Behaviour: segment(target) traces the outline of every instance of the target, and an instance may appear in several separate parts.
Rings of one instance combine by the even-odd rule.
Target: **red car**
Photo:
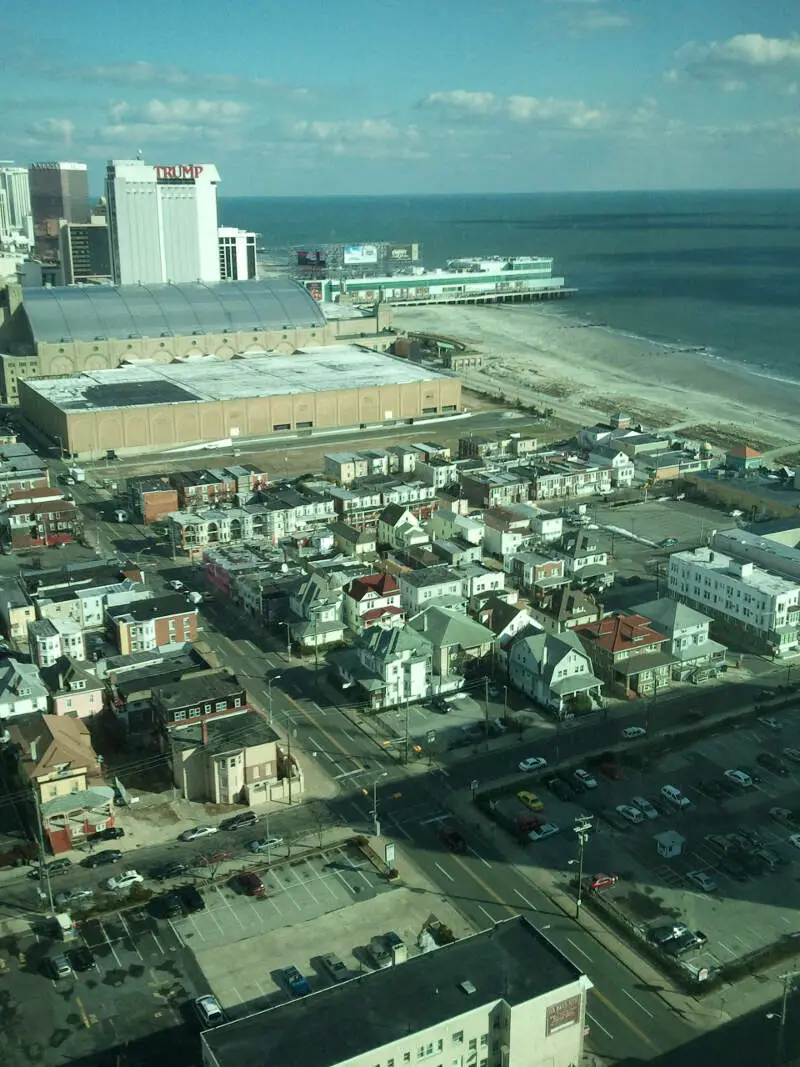
[[[609,888],[616,884],[619,879],[619,875],[611,875],[603,873],[595,874],[591,879],[590,884],[590,890],[597,891]]]
[[[265,887],[260,877],[253,873],[244,873],[239,876],[238,883],[240,891],[250,896],[259,897],[265,895]]]

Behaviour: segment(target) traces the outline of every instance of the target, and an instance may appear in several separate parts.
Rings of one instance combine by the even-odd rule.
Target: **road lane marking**
[[[393,815],[389,815],[388,818],[389,820],[396,829],[408,839],[412,839],[412,835],[408,833],[405,829],[400,823]]]
[[[645,1043],[652,1048],[656,1047],[651,1039],[645,1034],[618,1008],[595,987],[591,991],[600,1001],[605,1007],[611,1011],[633,1032]]]
[[[340,773],[335,776],[335,780],[356,776],[363,772],[360,770],[351,770],[353,771],[344,772]]]
[[[334,747],[345,756],[351,759],[359,765],[359,769],[365,770],[359,759],[349,753],[334,736],[329,733],[323,726],[319,724],[309,712],[305,709],[292,697],[287,693],[284,692],[284,696]]]
[[[491,869],[491,864],[484,858],[473,848],[469,845],[469,851],[477,858],[487,867]]]
[[[89,1028],[92,1026],[80,997],[76,996],[75,1001],[77,1005],[81,1019],[85,1028]]]
[[[535,911],[538,911],[537,907],[524,896],[520,891],[515,889],[514,891],[517,896],[530,908]]]
[[[571,938],[567,937],[566,939],[569,944],[579,953],[586,959],[590,962],[593,962],[591,957],[576,944]]]
[[[448,818],[448,815],[444,814],[436,816],[424,820],[420,820],[420,825],[428,825],[436,823],[441,822]]]
[[[623,994],[625,995],[632,1001],[647,1015],[652,1019],[654,1016],[643,1004],[634,997],[631,993],[624,989],[622,989]]]
[[[437,862],[435,862],[435,865],[440,872],[452,882],[456,880]]]
[[[612,1040],[614,1039],[612,1034],[595,1018],[587,1011],[585,1013],[587,1018],[591,1020],[592,1024],[596,1026],[601,1030]]]

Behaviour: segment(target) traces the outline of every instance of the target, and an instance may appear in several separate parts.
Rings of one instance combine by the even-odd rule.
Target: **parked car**
[[[604,808],[597,811],[597,817],[603,820],[614,829],[624,833],[629,831],[630,825],[626,820],[613,809]]]
[[[678,544],[678,540],[673,537],[667,537],[658,542],[659,547],[666,548],[670,548],[675,546]]]
[[[185,588],[183,582],[174,578],[167,583],[170,588],[176,591],[181,591]]]
[[[752,767],[741,763],[737,768],[748,775],[756,785],[763,784],[764,780],[762,776]]]
[[[150,907],[155,915],[168,919],[182,915],[184,910],[183,903],[180,895],[174,891],[170,891],[160,896],[156,897],[150,902]]]
[[[789,772],[785,763],[777,756],[771,753],[760,753],[756,758],[756,762],[761,766],[780,777],[788,776]]]
[[[149,875],[153,879],[161,881],[180,876],[191,870],[191,867],[187,864],[176,861],[173,861],[152,870]]]
[[[661,788],[661,796],[674,807],[680,810],[688,809],[691,805],[689,799],[683,795],[679,789],[673,785],[667,784]]]
[[[556,777],[547,780],[544,784],[559,800],[568,801],[572,798],[572,789],[563,779]]]
[[[771,807],[768,813],[772,819],[782,825],[792,827],[800,825],[800,819],[796,818],[795,813],[790,809],[782,807]]]
[[[66,908],[77,906],[88,906],[93,899],[94,895],[93,890],[86,888],[77,888],[69,890],[64,890],[55,895],[54,901],[59,907]]]
[[[800,749],[792,747],[784,747],[781,754],[787,759],[793,762],[800,762]]]
[[[718,865],[719,870],[738,882],[743,882],[747,881],[747,872],[737,858],[728,853],[720,858]]]
[[[321,963],[334,982],[339,982],[343,981],[347,978],[349,973],[346,966],[339,956],[331,952],[323,954],[320,958]]]
[[[632,798],[632,805],[637,809],[648,819],[653,819],[657,818],[659,814],[655,807],[647,798],[640,796],[636,796]]]
[[[253,825],[258,821],[258,815],[252,811],[244,811],[225,819],[219,824],[219,830],[234,830]]]
[[[711,850],[717,855],[723,856],[728,852],[730,845],[726,836],[719,834],[710,834],[705,836],[705,841]]]
[[[244,872],[237,877],[237,884],[239,891],[246,895],[254,897],[263,897],[265,894],[265,887],[261,878],[256,874],[252,872]]]
[[[752,788],[754,784],[751,778],[741,770],[737,769],[725,769],[724,774],[725,778],[741,788],[746,789]]]
[[[103,841],[120,839],[125,836],[125,832],[124,828],[116,826],[111,826],[89,835],[88,840],[93,841]]]
[[[763,860],[768,870],[772,871],[776,869],[780,866],[784,866],[788,861],[772,847],[762,846],[755,850],[754,854]]]
[[[68,956],[73,971],[83,972],[97,968],[97,962],[93,953],[87,945],[82,945],[70,950]]]
[[[311,993],[311,988],[308,980],[295,966],[289,966],[283,969],[283,975],[287,985],[293,996],[303,996]]]
[[[533,842],[539,841],[557,834],[561,831],[556,824],[550,823],[545,823],[539,827],[528,832],[528,839]]]
[[[122,851],[115,849],[110,849],[97,852],[91,853],[82,860],[80,866],[87,868],[92,868],[117,862],[122,859]]]
[[[544,809],[544,804],[542,800],[533,793],[528,791],[521,791],[516,794],[518,800],[531,810],[536,811],[540,811]]]
[[[708,893],[717,891],[717,885],[709,875],[704,871],[700,870],[696,870],[687,873],[686,877],[704,892]]]
[[[788,841],[795,847],[800,848],[800,833],[794,833],[788,836]]]
[[[595,875],[590,879],[589,888],[594,891],[599,891],[604,890],[613,886],[618,882],[619,876],[615,874],[610,874],[600,873]]]
[[[143,875],[134,869],[129,869],[116,876],[113,876],[106,881],[105,888],[113,892],[120,892],[129,889],[134,885],[143,883],[144,879]]]
[[[584,788],[590,790],[598,787],[597,779],[589,772],[584,769],[578,769],[573,772],[573,776],[576,781],[581,783]]]
[[[685,923],[681,922],[661,925],[651,928],[647,933],[648,940],[657,945],[661,945],[671,940],[684,936],[689,930]]]
[[[694,932],[690,931],[680,937],[669,941],[662,946],[663,951],[668,955],[675,957],[682,955],[707,943],[707,937],[700,931]]]
[[[186,842],[217,833],[219,828],[215,826],[207,825],[199,825],[184,831],[178,835],[178,840]]]
[[[759,847],[763,845],[764,841],[761,835],[757,830],[742,826],[736,827],[736,833],[747,842],[747,845],[753,847]]]
[[[72,867],[72,861],[66,857],[62,857],[39,866],[32,867],[27,873],[28,877],[33,880],[40,880],[45,872],[51,877],[66,873]]]
[[[547,760],[541,757],[529,757],[519,762],[518,767],[520,771],[528,772],[542,769],[547,766]]]
[[[648,731],[643,727],[631,726],[623,729],[622,732],[622,737],[627,740],[645,737]]]
[[[212,1028],[218,1026],[227,1021],[225,1014],[219,1003],[215,997],[209,994],[196,998],[193,1003],[195,1012],[203,1028]]]
[[[456,852],[464,852],[467,848],[467,844],[465,839],[461,833],[453,827],[444,826],[439,829],[439,838],[442,843],[449,851]]]
[[[67,955],[63,953],[58,954],[50,957],[46,957],[45,962],[45,967],[51,978],[55,980],[59,980],[73,975],[72,967],[69,959]]]
[[[248,847],[249,851],[256,854],[265,853],[269,853],[283,844],[283,838],[278,836],[270,836],[263,838],[255,839],[249,842]]]
[[[722,800],[729,795],[729,791],[725,788],[726,783],[715,781],[717,780],[703,780],[697,784],[696,788],[711,799],[716,800]]]
[[[759,857],[755,851],[749,852],[741,850],[737,850],[734,855],[734,859],[742,866],[748,875],[755,876],[759,876],[767,870],[768,866],[761,857]]]
[[[206,909],[205,901],[201,894],[196,887],[189,885],[184,885],[177,890],[185,909],[189,914]]]
[[[642,823],[645,817],[643,813],[637,808],[630,805],[620,804],[615,809],[617,813],[629,822],[635,825]]]

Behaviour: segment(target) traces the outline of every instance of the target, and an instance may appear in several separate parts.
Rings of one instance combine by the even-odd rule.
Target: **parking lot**
[[[730,962],[800,930],[796,885],[800,872],[800,850],[788,838],[799,826],[784,825],[769,814],[771,808],[800,809],[800,764],[779,755],[785,747],[800,748],[800,709],[775,713],[782,729],[774,730],[756,720],[667,754],[648,756],[637,762],[635,743],[616,762],[622,778],[615,780],[595,767],[598,787],[561,801],[540,782],[529,786],[544,803],[544,811],[528,813],[542,822],[558,824],[558,835],[525,845],[528,861],[562,873],[564,884],[575,879],[577,849],[572,824],[578,813],[594,814],[594,826],[585,850],[585,873],[617,873],[621,880],[606,894],[633,925],[642,929],[676,920],[707,935],[707,945],[680,957],[689,967],[713,967]],[[658,808],[654,817],[631,823],[615,811],[619,805],[636,806],[635,798],[645,798]],[[655,835],[672,829],[685,839],[681,854],[668,859],[657,852]],[[758,779],[748,788],[738,787],[723,775],[725,770],[744,766]],[[675,785],[691,804],[683,812],[660,795],[663,785]],[[758,761],[766,755],[780,757],[784,774],[771,771]],[[704,873],[714,885],[705,893],[690,874]],[[506,810],[516,798],[504,798]],[[722,837],[740,833],[741,840]],[[769,863],[757,850],[765,848]]]

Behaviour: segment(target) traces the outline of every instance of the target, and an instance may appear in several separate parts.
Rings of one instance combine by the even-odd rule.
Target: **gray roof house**
[[[571,718],[574,713],[571,706],[579,695],[584,694],[591,702],[591,707],[600,706],[602,683],[593,673],[591,660],[577,635],[569,631],[561,634],[543,632],[527,637],[521,637],[512,645],[508,658],[510,679],[513,685],[541,705],[552,711],[558,719]]]
[[[430,645],[432,652],[432,661],[434,676],[434,687],[439,692],[449,691],[460,687],[463,683],[463,669],[468,662],[482,659],[490,654],[495,640],[495,634],[487,627],[454,608],[432,605],[409,620],[407,627],[414,631]]]
[[[49,692],[40,675],[39,670],[33,663],[19,662],[12,658],[7,658],[0,667],[0,721],[37,712],[47,712]]]
[[[677,660],[672,667],[673,680],[698,682],[717,675],[725,661],[727,650],[725,646],[709,638],[709,628],[712,620],[697,610],[670,598],[665,597],[634,606],[631,611],[638,613],[651,621],[655,628],[668,637],[670,641],[669,650]]]

